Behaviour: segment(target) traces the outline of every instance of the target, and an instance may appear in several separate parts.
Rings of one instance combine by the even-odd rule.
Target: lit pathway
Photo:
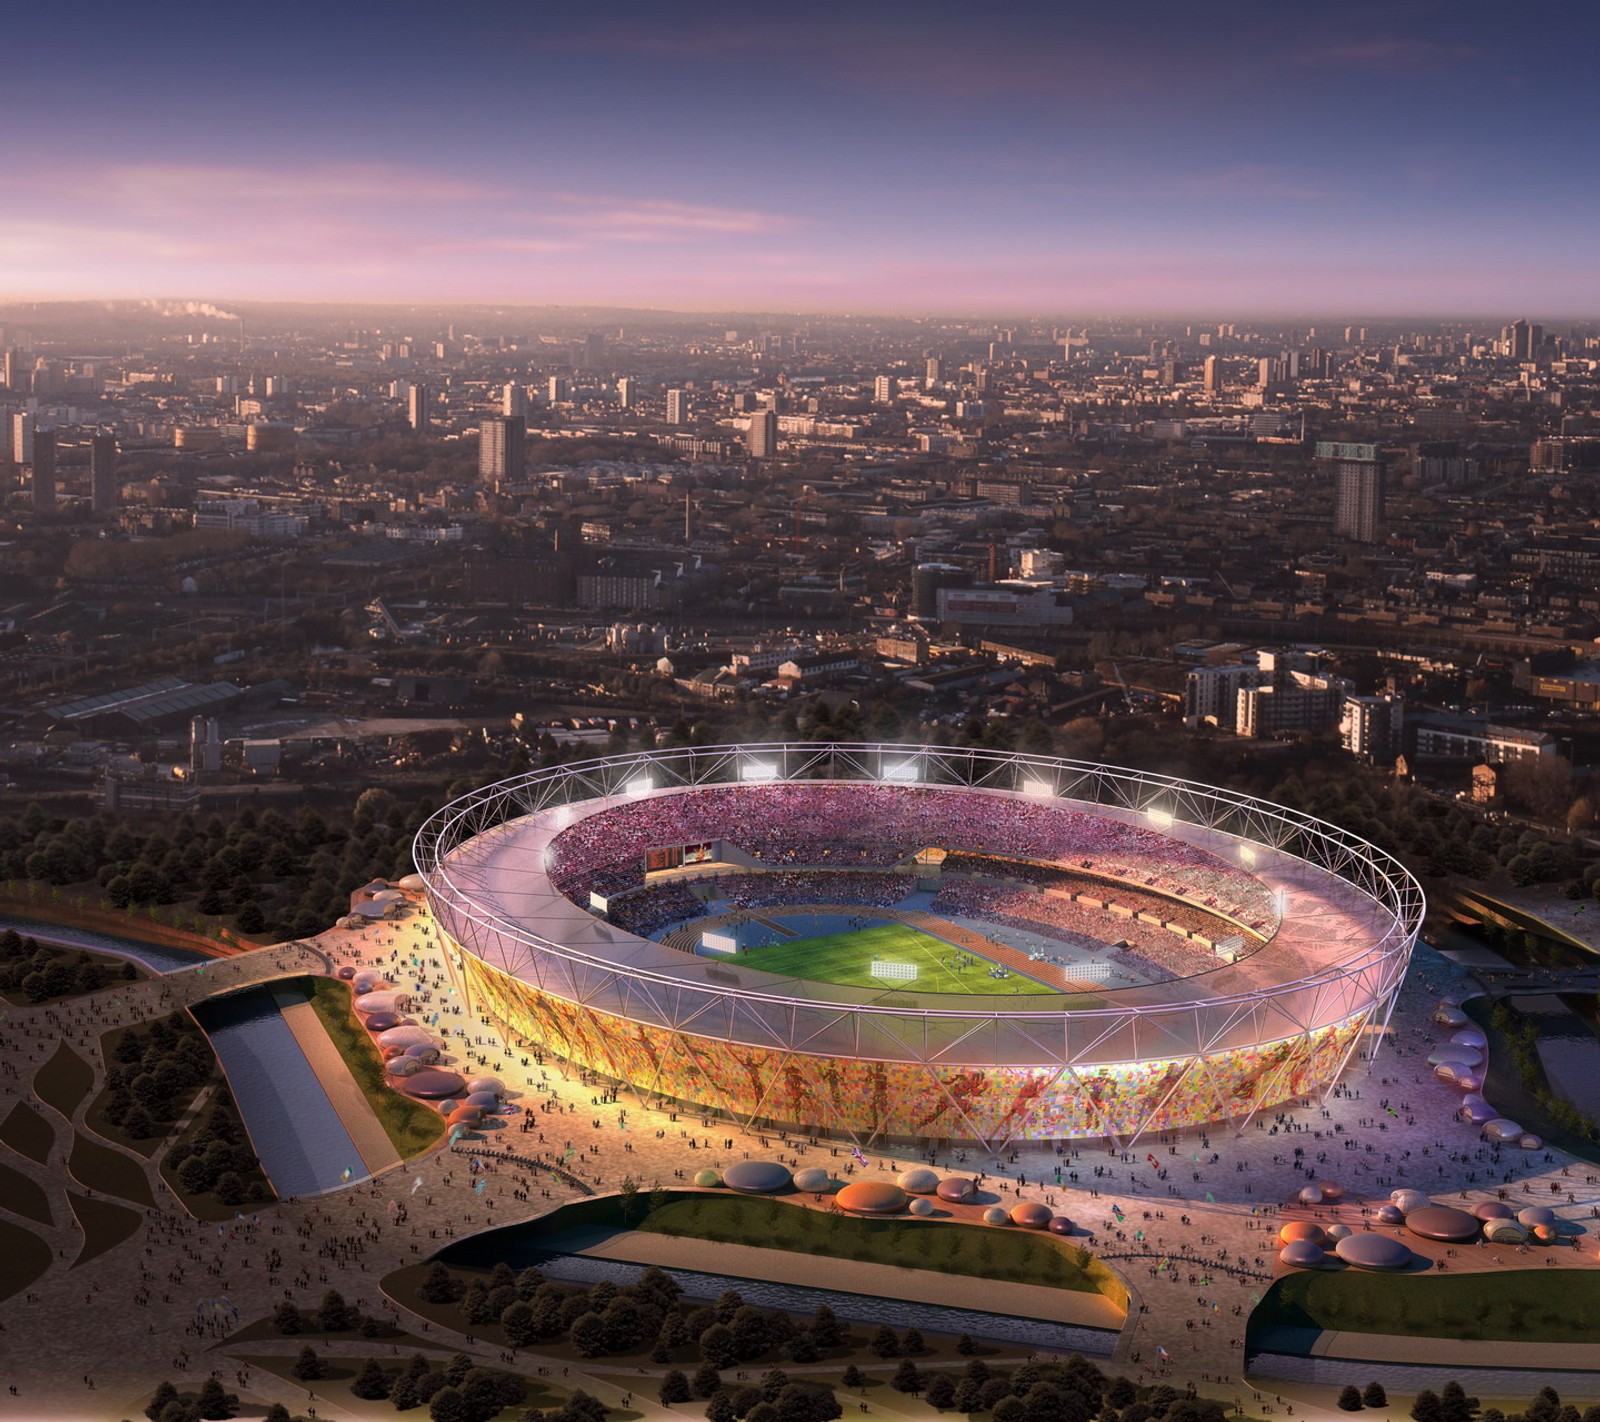
[[[1228,1128],[1146,1140],[1122,1156],[1085,1144],[1058,1158],[1050,1146],[1024,1147],[1002,1162],[970,1152],[938,1157],[940,1167],[985,1172],[987,1188],[1006,1202],[1036,1198],[1073,1217],[1093,1238],[1083,1241],[1117,1267],[1150,1312],[1134,1315],[1120,1345],[1120,1367],[1137,1377],[1165,1376],[1223,1398],[1250,1396],[1238,1379],[1245,1314],[1275,1272],[1277,1208],[1309,1179],[1336,1178],[1352,1195],[1342,1208],[1289,1214],[1360,1218],[1361,1198],[1380,1199],[1398,1182],[1471,1201],[1503,1187],[1517,1200],[1556,1204],[1567,1220],[1587,1220],[1600,1201],[1596,1169],[1561,1157],[1511,1152],[1492,1170],[1473,1130],[1450,1119],[1456,1092],[1433,1078],[1422,1058],[1444,1034],[1427,1024],[1427,1012],[1457,971],[1421,949],[1394,1026],[1395,1049],[1348,1079],[1349,1092],[1320,1107],[1271,1112],[1238,1138]],[[168,1373],[191,1386],[213,1365],[232,1387],[231,1350],[188,1330],[198,1305],[226,1297],[244,1323],[265,1315],[288,1292],[310,1305],[330,1286],[375,1308],[382,1274],[423,1257],[446,1238],[540,1214],[571,1195],[542,1176],[528,1204],[513,1200],[515,1167],[493,1167],[481,1198],[460,1156],[440,1154],[321,1200],[287,1203],[223,1228],[190,1222],[152,1167],[146,1167],[159,1205],[142,1232],[80,1272],[67,1267],[80,1242],[62,1198],[65,1125],[48,1107],[59,1140],[48,1170],[0,1147],[0,1158],[46,1186],[59,1224],[37,1232],[65,1256],[33,1287],[34,1300],[12,1299],[0,1313],[0,1419],[63,1416],[114,1419],[138,1414],[151,1379]],[[761,1134],[681,1111],[678,1120],[629,1098],[603,1106],[596,1086],[554,1062],[526,1067],[449,993],[425,917],[323,936],[314,943],[334,960],[390,965],[398,983],[427,983],[422,1016],[438,1011],[455,1053],[505,1079],[519,1105],[533,1108],[531,1132],[508,1129],[489,1145],[525,1155],[574,1153],[568,1165],[605,1190],[629,1175],[644,1184],[675,1184],[703,1166],[770,1155],[859,1175],[844,1147]],[[323,966],[314,952],[287,945],[114,989],[58,1008],[11,1009],[7,1029],[9,1072],[0,1076],[1,1119],[62,1036],[103,1074],[97,1040],[107,1029],[219,991]],[[1600,1266],[1591,1247],[1538,1251],[1515,1263],[1556,1271]],[[896,1173],[916,1157],[874,1150],[869,1173]],[[1493,1268],[1490,1252],[1467,1249],[1451,1269]],[[652,1384],[641,1378],[646,1413],[661,1415]],[[279,1273],[264,1268],[269,1247],[285,1256]],[[192,1361],[187,1374],[171,1366],[185,1347]],[[283,1394],[265,1381],[257,1403]],[[1443,1252],[1408,1239],[1424,1256]],[[238,1353],[274,1351],[245,1343]],[[1162,1255],[1174,1262],[1153,1276]]]

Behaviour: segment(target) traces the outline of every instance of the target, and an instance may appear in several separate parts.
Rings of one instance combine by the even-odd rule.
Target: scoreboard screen
[[[644,869],[647,874],[686,866],[713,862],[716,858],[715,845],[712,841],[687,845],[658,848],[647,851],[644,856]]]

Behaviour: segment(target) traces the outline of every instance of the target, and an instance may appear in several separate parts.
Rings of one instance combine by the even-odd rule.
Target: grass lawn
[[[1463,1004],[1463,1011],[1487,1035],[1488,1057],[1484,1091],[1504,1114],[1544,1137],[1548,1144],[1593,1163],[1600,1163],[1600,1143],[1560,1124],[1542,1107],[1517,1068],[1511,1043],[1492,1021],[1495,1000],[1477,996]],[[1549,1091],[1549,1083],[1541,1067],[1537,1074],[1539,1084]]]
[[[152,1208],[156,1202],[144,1169],[139,1163],[115,1150],[76,1131],[67,1167],[73,1178],[88,1189]]]
[[[55,1127],[36,1109],[26,1102],[18,1101],[0,1126],[0,1142],[40,1164],[46,1164],[56,1137]]]
[[[1600,1313],[1600,1276],[1587,1271],[1563,1271],[1558,1281],[1542,1269],[1447,1275],[1393,1276],[1350,1270],[1335,1273],[1303,1272],[1276,1281],[1251,1315],[1251,1328],[1274,1325],[1408,1336],[1527,1342],[1592,1343]]]
[[[84,1234],[84,1243],[72,1267],[78,1267],[96,1258],[130,1238],[138,1229],[143,1220],[142,1214],[126,1206],[97,1198],[90,1198],[69,1190],[67,1194],[70,1206]]]
[[[48,1226],[54,1223],[47,1193],[31,1177],[0,1161],[0,1205],[18,1214]]]
[[[352,991],[346,983],[324,976],[301,979],[310,1001],[401,1157],[407,1159],[435,1145],[446,1132],[445,1121],[436,1110],[387,1086],[379,1052],[352,1009]]]
[[[34,1081],[34,1090],[40,1099],[69,1118],[93,1086],[94,1068],[64,1043],[60,1042],[54,1054],[37,1072]]]
[[[53,1252],[50,1245],[31,1230],[0,1217],[0,1301],[24,1290],[47,1271],[53,1260]]]
[[[736,955],[738,960],[758,969],[814,981],[904,991],[994,995],[1047,994],[1056,990],[1018,975],[998,979],[989,976],[987,959],[958,972],[942,963],[962,950],[904,924],[891,922],[853,931],[779,942]],[[912,981],[873,978],[870,969],[874,958],[916,965],[919,975]]]
[[[1022,1283],[1104,1295],[1120,1307],[1126,1307],[1126,1293],[1114,1274],[1085,1250],[1046,1234],[935,1220],[859,1218],[829,1214],[778,1200],[708,1193],[675,1195],[664,1205],[647,1213],[634,1227],[641,1231],[688,1237]],[[563,1212],[548,1218],[554,1226]]]

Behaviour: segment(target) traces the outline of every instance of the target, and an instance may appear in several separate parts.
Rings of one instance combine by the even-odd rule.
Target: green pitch
[[[981,958],[960,972],[948,965],[960,955],[953,946],[903,924],[890,922],[856,931],[784,941],[751,949],[738,955],[739,961],[769,972],[836,984],[879,988],[899,992],[937,992],[992,995],[1045,994],[1053,989],[1016,974],[999,980],[988,975],[989,963]],[[911,981],[873,978],[870,971],[874,957],[893,962],[912,963],[918,968],[918,977]]]

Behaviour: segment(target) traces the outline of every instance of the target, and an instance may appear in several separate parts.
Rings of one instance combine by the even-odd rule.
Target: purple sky
[[[969,5],[630,3],[585,6],[283,3],[265,11],[176,0],[151,8],[87,0],[69,31],[40,6],[7,20],[7,155],[0,167],[0,297],[137,296],[633,304],[675,308],[1091,315],[1152,312],[1593,316],[1600,313],[1600,189],[1590,67],[1600,47],[1600,6],[1417,0],[1301,6],[1243,0]]]

